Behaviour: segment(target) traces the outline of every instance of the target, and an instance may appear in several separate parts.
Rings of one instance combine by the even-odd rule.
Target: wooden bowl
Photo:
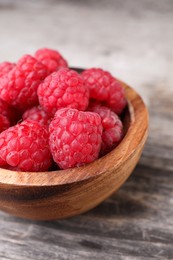
[[[114,192],[118,190],[131,174],[139,159],[147,137],[148,127],[148,115],[147,110],[140,96],[130,87],[123,83],[128,101],[128,107],[124,114],[124,125],[126,133],[122,141],[115,149],[105,156],[91,163],[81,167],[65,170],[49,172],[18,172],[2,169],[0,169],[0,210],[4,211],[16,216],[29,219],[38,220],[50,220],[63,218],[73,216],[88,211],[99,204]]]

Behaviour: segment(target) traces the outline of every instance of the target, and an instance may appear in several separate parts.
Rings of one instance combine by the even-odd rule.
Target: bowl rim
[[[132,88],[128,86],[128,85],[121,81],[125,91],[128,103],[128,107],[130,115],[130,124],[128,129],[124,137],[118,146],[110,152],[104,156],[86,165],[65,170],[60,170],[49,172],[21,172],[4,169],[0,167],[0,188],[5,185],[16,186],[29,187],[33,186],[35,187],[40,186],[53,186],[71,184],[85,181],[91,178],[95,178],[102,174],[106,173],[108,170],[111,171],[119,167],[128,160],[129,160],[135,151],[139,146],[144,144],[147,137],[148,131],[148,112],[146,107],[142,99],[138,93]],[[128,153],[122,153],[125,146],[129,148]],[[139,138],[133,140],[133,136],[137,133]],[[110,158],[109,165],[107,165],[107,159]],[[134,142],[130,142],[131,139]],[[118,155],[121,154],[121,156]]]

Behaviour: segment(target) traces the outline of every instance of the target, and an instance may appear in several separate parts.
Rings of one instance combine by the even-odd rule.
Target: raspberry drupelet
[[[125,91],[124,90],[120,82],[108,72],[103,70],[99,68],[93,68],[83,71],[82,74],[81,74],[84,80],[84,84],[89,88],[90,92],[90,98],[105,102],[106,106],[109,106],[116,114],[120,114],[123,110],[126,105]]]
[[[0,100],[0,114],[8,118],[9,120],[13,120],[14,118],[14,108],[13,108],[6,103],[6,102],[1,99]]]
[[[49,148],[49,134],[47,128],[34,121],[26,120],[21,123],[7,129],[0,134],[0,157],[2,162],[4,161],[10,166],[16,167],[22,171],[44,171],[48,170],[51,165],[52,161],[52,157]]]
[[[104,155],[109,152],[113,149],[119,144],[123,137],[123,125],[119,117],[112,111],[107,107],[103,106],[98,102],[91,102],[89,106],[88,110],[99,114],[101,118],[102,126],[103,126],[102,141],[100,155]]]
[[[60,69],[60,68],[64,68],[68,67],[67,61],[66,61],[58,51],[46,48],[42,48],[42,49],[37,50],[35,54],[36,59],[43,63],[47,68],[47,69],[49,72],[50,73],[54,72]]]
[[[15,63],[7,62],[3,62],[1,63],[0,64],[0,77],[4,76],[6,74],[14,68],[16,64]]]
[[[54,161],[56,162],[61,169],[65,169],[73,167],[80,166],[86,163],[92,162],[98,158],[101,146],[101,140],[102,130],[101,119],[99,115],[95,113],[79,111],[75,109],[64,108],[57,111],[53,120],[50,124],[49,128],[50,136],[49,142]]]
[[[6,161],[4,161],[0,156],[0,167],[5,167],[7,165]]]
[[[42,125],[48,126],[50,124],[51,120],[51,116],[46,113],[40,106],[36,106],[31,108],[27,110],[26,110],[22,116],[23,120],[27,119],[31,120],[36,121]]]
[[[41,63],[31,56],[29,55],[25,55],[20,59],[15,67],[2,77],[0,79],[0,98],[7,102],[7,103],[16,107],[22,110],[23,111],[28,108],[38,104],[37,90],[38,86],[41,82],[47,75],[48,73],[46,68],[44,64]]]
[[[10,124],[10,123],[7,117],[3,115],[0,114],[0,133],[8,128],[9,128]]]
[[[11,126],[15,124],[16,124],[17,121],[20,120],[20,115],[19,111],[18,111],[13,107],[11,106],[1,99],[0,100],[0,115],[2,115],[6,117],[6,119],[7,117],[9,121]]]
[[[88,87],[83,84],[83,81],[80,75],[75,71],[68,69],[60,69],[59,71],[55,72],[50,75],[43,81],[38,88],[38,96],[40,105],[41,105],[46,112],[51,114],[54,115],[57,110],[57,109],[66,107],[73,108],[84,111],[87,107],[89,102],[89,91]]]

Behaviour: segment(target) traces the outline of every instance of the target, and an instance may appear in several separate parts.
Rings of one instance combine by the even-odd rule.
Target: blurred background
[[[44,46],[58,49],[66,58],[72,66],[86,67],[99,66],[111,71],[114,75],[124,80],[139,90],[146,97],[145,89],[147,85],[159,85],[164,84],[166,88],[172,85],[173,79],[172,67],[173,57],[173,4],[172,0],[144,0],[140,1],[136,0],[86,0],[82,1],[78,0],[40,0],[36,1],[32,0],[28,1],[16,0],[0,0],[0,30],[1,34],[0,47],[0,60],[9,60],[16,61],[19,57],[25,53],[34,53],[36,49]]]
[[[173,129],[173,120],[170,120],[173,116],[173,52],[172,48],[173,44],[173,0],[123,0],[87,0],[83,1],[77,0],[40,0],[36,1],[32,0],[28,1],[16,0],[0,0],[0,61],[8,60],[15,61],[23,54],[28,53],[33,54],[38,48],[45,47],[54,48],[60,51],[67,60],[71,66],[84,67],[100,67],[107,70],[136,89],[143,97],[149,108],[151,120],[150,121],[150,136],[142,158],[142,163],[148,162],[160,167],[166,160],[166,164],[169,169],[173,169],[173,163],[171,159],[170,151],[167,150],[173,142],[172,134],[169,129]],[[164,141],[165,152],[160,147]],[[161,161],[164,156],[164,162]],[[169,113],[169,119],[167,117]]]

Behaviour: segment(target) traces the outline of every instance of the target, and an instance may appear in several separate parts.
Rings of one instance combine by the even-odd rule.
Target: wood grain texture
[[[1,221],[0,222],[0,255],[1,259],[39,259],[37,260],[46,259],[108,259],[126,259],[172,259],[173,253],[172,240],[173,242],[173,209],[172,204],[173,192],[172,188],[173,182],[173,176],[171,172],[160,170],[155,170],[148,167],[138,166],[133,174],[117,194],[113,195],[100,205],[86,214],[69,219],[52,222],[36,222],[18,219],[0,212]]]
[[[140,96],[134,90],[123,83],[128,101],[128,105],[124,117],[124,124],[127,129],[124,137],[120,144],[115,149],[105,156],[89,164],[82,167],[59,171],[42,173],[18,172],[2,169],[0,169],[0,209],[17,216],[30,219],[39,220],[49,220],[62,218],[77,215],[86,211],[94,207],[108,197],[114,192],[118,190],[127,179],[135,167],[141,155],[142,150],[146,141],[148,130],[148,115],[147,110]]]

